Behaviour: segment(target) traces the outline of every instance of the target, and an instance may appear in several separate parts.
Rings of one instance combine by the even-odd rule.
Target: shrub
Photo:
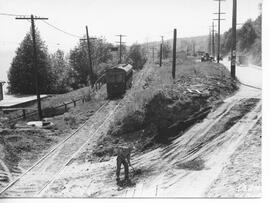
[[[127,62],[132,63],[134,69],[142,69],[147,60],[146,55],[146,53],[144,49],[143,49],[141,45],[137,44],[133,44],[130,48],[129,52],[128,53]]]

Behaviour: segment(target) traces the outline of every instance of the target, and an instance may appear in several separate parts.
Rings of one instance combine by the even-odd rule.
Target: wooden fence
[[[17,111],[15,112],[19,115],[12,118],[11,119],[10,117],[9,122],[14,122],[19,120],[33,117],[37,115],[38,113],[38,111],[32,108],[3,108],[2,110],[4,114],[9,113],[7,112],[12,112]],[[86,99],[86,96],[84,96],[73,100],[72,100],[65,102],[62,103],[57,106],[53,107],[48,107],[43,109],[43,114],[47,115],[46,114],[46,112],[52,111],[53,112],[57,112],[59,108],[60,109],[63,108],[65,113],[66,112],[67,112],[71,104],[72,104],[73,107],[76,107],[77,103],[81,101],[83,103],[85,103]],[[90,97],[91,96],[99,90],[106,82],[105,74],[102,75],[102,76],[98,78],[94,84],[94,88],[92,89],[92,93],[90,93]]]

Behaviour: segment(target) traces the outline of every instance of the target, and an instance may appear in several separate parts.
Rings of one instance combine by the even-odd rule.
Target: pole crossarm
[[[30,20],[33,18],[29,17],[15,17],[16,20]],[[48,18],[42,17],[33,17],[34,20],[48,20]]]
[[[93,40],[97,39],[98,38],[91,37],[88,39]],[[84,39],[79,39],[82,41],[87,41],[87,39],[83,38]]]

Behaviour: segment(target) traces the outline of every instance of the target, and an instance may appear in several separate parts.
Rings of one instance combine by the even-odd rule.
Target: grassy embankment
[[[161,145],[168,144],[169,142],[182,134],[195,123],[203,119],[210,111],[221,103],[223,99],[233,93],[237,88],[236,81],[232,80],[228,71],[223,65],[212,63],[202,63],[189,59],[185,59],[184,61],[178,60],[176,70],[176,78],[173,82],[171,75],[171,63],[168,61],[161,67],[149,63],[134,79],[133,87],[126,94],[123,100],[123,104],[116,114],[114,122],[110,126],[109,132],[100,139],[94,152],[97,157],[104,157],[114,155],[114,148],[118,145],[134,144],[137,152],[155,148]]]

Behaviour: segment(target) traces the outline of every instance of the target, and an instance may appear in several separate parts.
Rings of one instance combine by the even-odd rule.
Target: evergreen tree
[[[74,49],[70,51],[69,61],[70,67],[72,71],[71,75],[73,80],[71,86],[75,89],[85,86],[89,85],[90,79],[90,69],[88,56],[87,43],[85,40],[84,42],[80,42]],[[108,43],[103,38],[99,38],[92,42],[91,43],[91,47],[92,65],[92,69],[94,76],[93,75],[94,80],[98,78],[98,75],[103,71],[101,70],[100,69],[100,64],[108,63],[112,59],[112,55],[110,49],[112,45]],[[101,66],[104,67],[106,66]]]
[[[253,26],[253,24],[251,20],[248,20],[242,27],[239,32],[240,41],[239,42],[239,46],[241,50],[248,49],[251,47],[251,46],[255,41],[257,37],[257,35]]]
[[[88,56],[87,51],[85,46],[83,46],[80,44],[72,50],[70,51],[69,62],[72,71],[71,75],[73,80],[73,82],[71,85],[73,89],[76,89],[81,87],[86,86],[89,84],[90,76],[90,71],[89,67]]]
[[[41,94],[48,93],[51,91],[50,86],[51,85],[50,64],[48,58],[47,48],[42,40],[38,31],[36,31],[36,38],[37,60],[37,67],[34,67],[33,58],[33,43],[31,33],[27,33],[25,37],[16,51],[16,55],[13,59],[11,66],[8,73],[9,86],[8,87],[9,93],[16,94],[36,94],[35,83],[35,72],[34,68],[37,68],[38,72],[39,86],[39,90]]]
[[[70,84],[71,82],[69,76],[70,78],[70,69],[68,65],[68,63],[65,58],[64,52],[63,51],[58,49],[55,53],[50,55],[51,68],[52,82],[51,80],[52,86],[52,92],[55,93],[64,93],[69,91],[70,89]]]

